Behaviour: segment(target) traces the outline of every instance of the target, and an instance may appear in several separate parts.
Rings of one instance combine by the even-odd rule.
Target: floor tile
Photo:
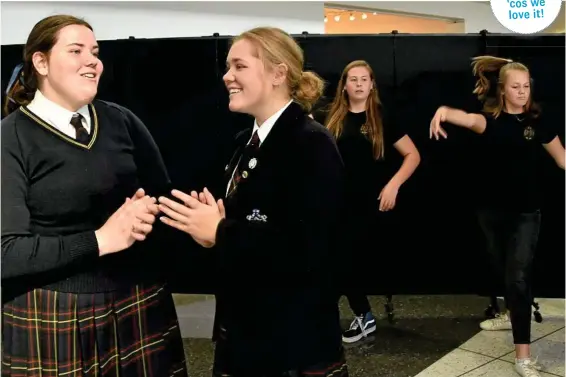
[[[565,376],[565,330],[561,329],[547,336],[532,343],[531,348],[531,353],[533,357],[538,357],[538,363],[542,365],[544,371],[550,373],[561,376]],[[510,362],[514,362],[514,354],[510,353],[500,359]]]
[[[543,298],[534,300],[540,305],[540,311],[544,319],[549,318],[564,318],[566,309],[565,304],[565,299],[541,299]]]
[[[460,376],[454,375],[438,375],[438,377],[517,377],[519,376],[516,372],[513,364],[504,361],[498,360],[493,360],[493,361],[469,372]],[[540,373],[544,377],[555,377],[555,376],[545,373]]]
[[[477,353],[495,358],[498,358],[503,356],[514,350],[512,335],[510,331],[482,331],[477,334],[459,347],[461,349]]]
[[[512,333],[509,329],[508,331],[482,331],[460,346],[460,348],[466,350],[497,358],[499,358],[513,351],[514,351]],[[533,342],[564,327],[564,318],[544,318],[544,322],[540,323],[532,322],[532,338]]]
[[[463,350],[459,349],[454,350],[435,363],[417,375],[416,377],[456,377],[475,369],[493,360],[492,358]]]
[[[558,330],[564,328],[566,324],[564,317],[560,318],[558,317],[544,317],[542,323],[532,322],[531,335],[532,341],[536,341],[536,340],[546,336],[553,333]]]

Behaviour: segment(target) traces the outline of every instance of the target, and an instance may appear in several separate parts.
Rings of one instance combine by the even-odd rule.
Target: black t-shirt
[[[384,156],[376,161],[373,152],[372,142],[362,131],[362,127],[366,121],[366,112],[355,113],[349,111],[344,120],[343,132],[337,141],[338,147],[343,158],[348,178],[349,191],[356,197],[372,201],[372,208],[376,202],[380,192],[384,186],[391,179],[395,172],[396,162],[400,157],[399,153],[394,149],[394,144],[406,134],[393,124],[387,113],[382,111],[384,134]]]
[[[543,154],[542,144],[546,144],[553,140],[557,135],[545,122],[544,117],[532,118],[522,114],[509,114],[504,112],[496,119],[490,115],[484,114],[487,121],[486,129],[480,137],[481,147],[481,162],[479,176],[480,207],[502,209],[523,212],[530,212],[540,208],[541,194],[540,160]]]

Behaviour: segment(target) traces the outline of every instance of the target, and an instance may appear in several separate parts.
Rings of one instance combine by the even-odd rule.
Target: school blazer
[[[333,278],[337,263],[335,250],[340,212],[344,198],[344,167],[334,139],[325,128],[307,115],[298,104],[292,103],[282,114],[259,149],[245,161],[247,176],[241,180],[236,189],[224,199],[227,217],[218,226],[214,251],[218,269],[216,299],[215,340],[221,331],[231,359],[229,364],[240,371],[267,370],[278,372],[296,369],[326,360],[337,360],[341,347],[341,334],[336,294],[333,288]],[[251,137],[251,129],[238,134],[236,150],[225,169],[224,192],[246,145]]]

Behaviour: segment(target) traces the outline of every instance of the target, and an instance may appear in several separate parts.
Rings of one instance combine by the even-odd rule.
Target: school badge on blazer
[[[523,133],[523,137],[527,140],[531,140],[533,139],[535,135],[535,131],[531,126],[527,126],[526,128],[525,126]]]
[[[260,210],[256,209],[255,208],[252,212],[252,214],[246,216],[246,219],[251,222],[267,222],[267,216],[260,213]]]

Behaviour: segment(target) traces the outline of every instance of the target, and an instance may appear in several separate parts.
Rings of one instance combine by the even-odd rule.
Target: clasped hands
[[[192,191],[190,195],[178,190],[173,190],[171,194],[183,203],[179,203],[166,197],[159,197],[158,201],[159,203],[158,208],[165,216],[160,216],[160,221],[167,225],[189,234],[197,243],[206,248],[210,248],[214,246],[216,242],[216,231],[221,220],[226,217],[224,204],[220,198],[217,202],[208,189],[204,188],[203,192],[198,195],[196,191]]]
[[[159,211],[155,198],[146,195],[144,189],[138,189],[132,198],[127,198],[120,208],[115,212],[111,216],[101,228],[94,232],[98,243],[100,256],[119,252],[130,247],[136,241],[144,241],[149,233],[152,231],[155,218]]]

